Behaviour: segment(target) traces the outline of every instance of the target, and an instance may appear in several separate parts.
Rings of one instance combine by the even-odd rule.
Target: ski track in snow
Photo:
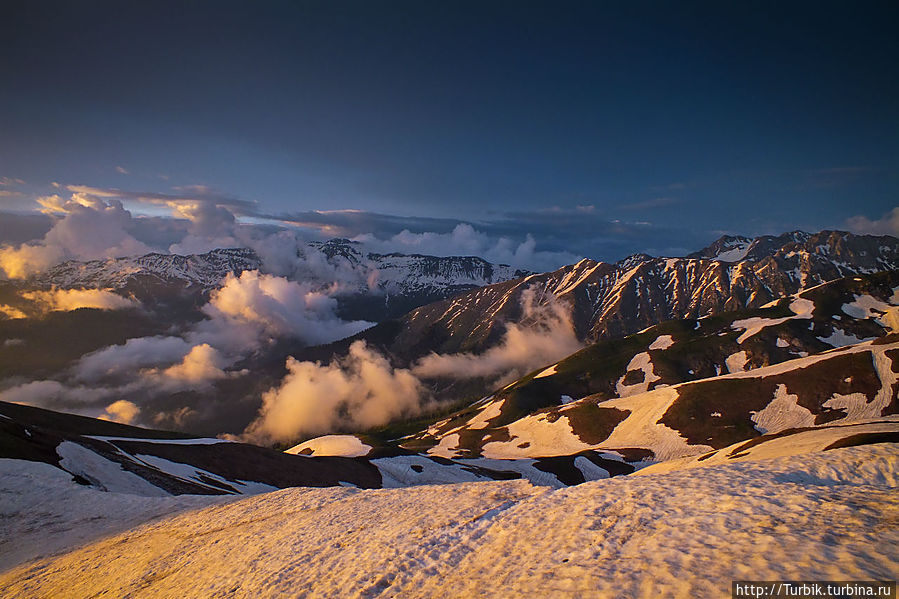
[[[731,580],[894,580],[899,569],[899,500],[899,453],[895,444],[880,444],[756,462],[735,463],[664,474],[618,477],[557,490],[535,487],[523,480],[365,491],[343,488],[282,490],[150,523],[58,557],[20,566],[0,576],[5,597],[63,596],[202,597],[218,596],[397,597],[720,597],[729,595]],[[24,485],[17,491],[30,499],[34,490]]]

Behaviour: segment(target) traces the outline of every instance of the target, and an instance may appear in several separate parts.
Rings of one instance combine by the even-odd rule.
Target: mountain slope
[[[218,439],[200,439],[181,434],[134,427],[31,407],[0,402],[0,457],[44,462],[68,472],[79,483],[105,490],[126,492],[148,496],[162,496],[172,494],[238,494],[253,493],[289,486],[333,486],[344,482],[361,487],[380,487],[382,479],[376,468],[362,461],[344,458],[326,458],[308,459],[248,444],[225,442]]]
[[[732,263],[709,258],[654,258],[640,254],[614,264],[585,260],[549,273],[537,274],[480,288],[440,302],[423,306],[402,317],[397,325],[384,325],[359,337],[376,339],[388,353],[406,364],[429,353],[481,352],[499,342],[508,323],[526,323],[525,299],[532,297],[542,304],[561,302],[569,311],[577,338],[590,342],[627,335],[664,321],[697,318],[759,306],[834,279],[899,269],[899,239],[858,235],[828,231],[815,234],[790,234],[777,238],[760,238],[750,243],[752,250],[745,259]],[[715,247],[699,254],[721,253]]]
[[[476,596],[628,597],[651,596],[726,597],[734,580],[892,580],[899,564],[896,497],[899,467],[895,444],[880,444],[756,462],[719,465],[699,470],[617,478],[556,491],[512,481],[394,490],[288,489],[170,517],[85,546],[73,543],[72,552],[22,565],[0,575],[6,597],[114,595],[119,596],[278,596],[305,593],[311,596],[443,597]],[[46,528],[39,525],[19,537],[26,544]],[[10,488],[12,496],[33,497],[27,485]],[[0,519],[0,528],[22,519]],[[104,494],[94,493],[93,502],[102,502]]]
[[[813,288],[764,308],[659,324],[629,337],[600,341],[558,362],[535,371],[402,441],[404,446],[450,458],[487,457],[529,457],[572,454],[591,449],[615,450],[640,448],[636,457],[674,457],[673,450],[651,440],[656,421],[684,455],[704,451],[688,447],[744,440],[779,428],[768,421],[782,408],[807,425],[875,418],[899,412],[895,371],[891,365],[899,338],[889,332],[897,325],[899,273],[891,272],[839,280]],[[616,433],[617,447],[608,441],[614,430],[633,426],[632,436]],[[634,424],[637,412],[655,420]],[[642,412],[655,404],[659,411]],[[789,403],[794,395],[799,407]],[[695,428],[708,427],[701,434]]]

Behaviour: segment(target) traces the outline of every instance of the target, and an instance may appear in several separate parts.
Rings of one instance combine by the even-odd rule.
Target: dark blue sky
[[[186,185],[204,185],[224,196],[254,203],[263,215],[347,208],[408,218],[412,231],[448,230],[457,219],[472,222],[481,230],[514,236],[532,232],[541,246],[612,259],[632,251],[694,249],[726,231],[752,234],[853,226],[883,231],[887,221],[874,224],[899,203],[899,6],[894,2],[260,2],[23,2],[4,2],[0,27],[0,174],[7,182],[0,200],[9,209],[26,209],[34,196],[53,192],[50,182],[165,194]],[[372,216],[373,232],[384,218]]]

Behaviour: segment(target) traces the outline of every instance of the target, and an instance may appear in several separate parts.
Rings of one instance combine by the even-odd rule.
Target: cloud
[[[68,386],[54,380],[37,380],[11,387],[0,392],[0,400],[12,403],[17,403],[52,408],[61,406],[66,407],[91,405],[104,400],[117,393],[117,389],[112,389],[100,387],[74,386]]]
[[[184,359],[191,349],[191,345],[181,337],[157,337],[129,338],[124,344],[110,346],[82,356],[73,368],[76,379],[88,382],[93,382],[108,378],[115,378],[130,374],[139,369],[161,365],[168,366]]]
[[[883,215],[880,219],[872,220],[863,215],[854,216],[846,220],[846,226],[851,232],[861,234],[899,236],[899,207],[895,207],[890,211]]]
[[[213,292],[208,303],[202,309],[210,318],[197,326],[194,337],[230,352],[243,351],[260,343],[282,337],[296,338],[309,345],[326,343],[350,336],[373,325],[363,321],[345,321],[336,316],[337,301],[324,292],[312,290],[309,285],[254,271],[243,271],[239,277],[229,273],[221,287]]]
[[[22,278],[45,269],[65,259],[80,259],[84,260],[135,255],[148,253],[152,250],[129,233],[132,223],[132,215],[116,200],[106,200],[80,193],[76,193],[66,200],[57,195],[43,197],[38,199],[44,213],[54,215],[59,219],[40,241],[0,248],[0,268],[8,278]]]
[[[361,242],[370,251],[380,253],[417,253],[440,256],[479,256],[491,262],[509,264],[518,268],[536,271],[553,270],[563,265],[576,262],[584,256],[564,249],[577,236],[577,231],[560,232],[547,229],[547,223],[551,223],[558,215],[546,218],[544,214],[536,215],[529,212],[526,220],[519,219],[517,215],[504,216],[490,221],[470,222],[453,219],[393,216],[357,210],[313,211],[281,216],[282,222],[311,229],[331,237],[345,237]],[[581,223],[590,212],[583,207],[569,215],[570,223]],[[545,242],[556,234],[566,238],[568,243],[549,247]]]
[[[238,247],[246,245],[237,239],[236,232],[237,222],[235,216],[229,208],[209,202],[184,202],[173,204],[173,215],[178,218],[184,218],[190,222],[187,236],[179,242],[168,247],[170,252],[183,255],[208,252],[213,249],[227,247]]]
[[[418,379],[408,370],[392,368],[386,358],[367,347],[364,341],[356,341],[351,346],[347,356],[328,365],[287,358],[288,373],[279,387],[270,390],[263,395],[263,404],[258,417],[247,429],[246,436],[258,442],[291,441],[303,436],[310,436],[338,430],[358,430],[383,425],[397,418],[415,415],[422,409],[423,389]]]
[[[254,216],[260,216],[256,202],[238,199],[216,191],[207,186],[195,185],[178,187],[174,188],[175,193],[165,193],[142,191],[133,191],[114,188],[95,187],[84,185],[66,185],[66,189],[71,192],[94,197],[124,200],[165,206],[177,211],[179,207],[200,204],[208,204],[214,206],[227,207],[232,212],[239,215]]]
[[[217,248],[247,246],[238,237],[236,216],[264,216],[259,212],[255,202],[234,198],[202,185],[183,186],[174,188],[175,193],[164,193],[126,190],[78,185],[69,185],[65,188],[77,195],[164,206],[170,209],[173,219],[185,220],[189,223],[187,234],[168,247],[169,252],[180,254],[204,253]]]
[[[418,361],[411,370],[415,375],[424,378],[444,377],[457,378],[489,377],[500,384],[514,380],[537,368],[559,360],[581,349],[583,345],[576,337],[568,306],[548,295],[550,301],[541,303],[534,289],[527,289],[522,296],[523,318],[517,323],[509,323],[499,344],[480,354],[465,353],[451,354],[440,354],[432,353]]]
[[[65,259],[84,259],[134,254],[136,245],[181,254],[202,253],[220,247],[249,247],[258,252],[270,272],[284,276],[297,276],[291,265],[306,242],[342,236],[363,242],[366,250],[379,253],[406,252],[443,256],[460,255],[479,256],[491,262],[510,264],[517,268],[541,272],[576,262],[582,257],[615,260],[650,247],[690,246],[688,232],[668,230],[646,222],[631,223],[610,219],[601,207],[588,203],[571,208],[553,207],[539,210],[499,213],[477,221],[382,214],[358,210],[327,210],[278,214],[262,212],[256,202],[235,198],[203,186],[178,187],[167,193],[125,190],[81,185],[57,186],[72,193],[67,199],[59,195],[38,198],[43,212],[69,221],[69,212],[118,206],[125,202],[166,207],[170,217],[133,217],[115,227],[103,226],[101,230],[114,232],[122,230],[133,240],[128,245],[125,238],[109,240],[101,236],[84,236],[80,239],[99,239],[91,248],[73,242],[74,236],[53,238],[57,233],[48,233],[46,240],[4,248],[0,263],[10,277],[23,277]],[[673,201],[665,197],[621,208],[648,209]],[[67,228],[58,224],[59,234]]]
[[[192,347],[182,361],[160,372],[159,376],[167,386],[187,386],[194,387],[198,385],[203,386],[214,380],[225,378],[229,375],[222,369],[229,365],[229,361],[222,356],[216,349],[204,343]],[[152,371],[146,375],[153,376],[157,371]]]
[[[37,308],[42,311],[70,311],[82,308],[91,308],[105,310],[114,310],[136,308],[140,305],[136,300],[124,297],[106,289],[55,289],[48,291],[39,291],[23,292],[20,296],[35,303]]]
[[[258,418],[245,430],[245,437],[259,443],[296,441],[300,438],[334,432],[363,430],[383,425],[401,417],[410,417],[435,406],[423,380],[428,378],[449,377],[458,379],[487,378],[499,384],[518,378],[530,371],[567,356],[583,347],[576,338],[567,306],[555,301],[542,303],[535,290],[526,290],[522,302],[524,316],[521,322],[508,325],[501,344],[478,355],[467,353],[427,356],[409,369],[393,368],[387,358],[360,341],[351,343],[348,355],[324,366],[321,362],[298,361],[291,357],[287,361],[288,373],[279,386],[265,392]]]
[[[57,246],[50,246],[43,244],[24,244],[18,247],[0,247],[0,273],[11,279],[21,279],[59,263],[65,258],[65,252]]]
[[[293,338],[310,345],[329,342],[352,335],[372,324],[363,321],[350,322],[342,320],[335,314],[336,300],[322,292],[310,290],[310,286],[254,271],[245,271],[240,276],[228,275],[221,288],[213,291],[209,301],[202,309],[207,318],[193,325],[180,336],[132,338],[120,345],[110,346],[83,356],[70,371],[76,380],[83,383],[118,385],[128,382],[152,395],[182,389],[202,389],[217,380],[246,373],[227,370],[236,362],[262,346],[273,343],[276,339]]]
[[[133,424],[140,413],[140,408],[132,402],[125,400],[119,400],[109,405],[105,408],[105,412],[98,417],[99,419],[117,422],[124,424]]]
[[[0,315],[10,319],[18,319],[27,318],[28,316],[25,312],[18,308],[17,307],[5,304],[0,304]]]
[[[371,234],[359,235],[352,239],[361,243],[369,250],[380,253],[400,252],[439,256],[479,256],[490,262],[497,264],[508,264],[518,268],[541,271],[554,269],[565,264],[578,261],[579,257],[567,252],[537,251],[535,238],[528,232],[520,242],[506,236],[492,237],[467,223],[459,223],[448,233],[427,232],[417,233],[405,230],[387,239],[380,239]]]
[[[121,394],[139,392],[151,396],[187,389],[206,389],[214,381],[247,373],[246,371],[232,372],[224,370],[234,362],[206,343],[194,345],[179,337],[147,337],[128,339],[125,344],[110,346],[83,356],[72,369],[73,378],[80,383],[96,384],[101,382],[110,388],[117,389]]]

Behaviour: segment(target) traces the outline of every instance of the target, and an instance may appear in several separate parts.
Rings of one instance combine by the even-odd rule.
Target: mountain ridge
[[[385,349],[408,363],[432,351],[447,353],[466,351],[479,353],[499,340],[508,323],[520,322],[524,315],[522,301],[526,290],[544,304],[562,301],[571,313],[573,329],[579,339],[589,342],[631,334],[662,321],[708,316],[748,308],[757,308],[778,299],[831,280],[899,268],[899,238],[859,236],[841,232],[825,231],[815,234],[785,234],[782,247],[768,246],[759,258],[732,263],[706,258],[659,258],[636,255],[614,264],[587,259],[548,273],[541,273],[494,284],[415,309],[400,319],[399,331]],[[436,340],[436,344],[421,343],[427,339]]]

